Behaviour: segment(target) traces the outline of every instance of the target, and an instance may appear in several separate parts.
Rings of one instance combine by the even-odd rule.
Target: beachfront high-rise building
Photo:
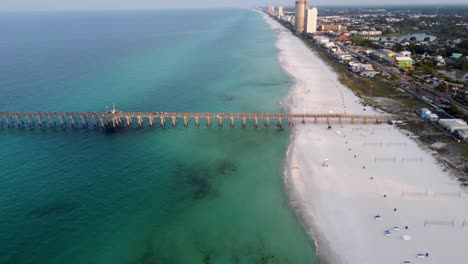
[[[297,33],[303,33],[305,28],[305,22],[306,12],[308,5],[308,0],[299,0],[297,1],[296,2],[296,18],[295,29]]]
[[[313,7],[315,8],[309,9],[307,11],[306,21],[305,32],[308,33],[316,33],[317,25],[317,18],[318,12],[317,8]]]
[[[278,17],[282,18],[283,16],[284,18],[283,6],[279,6],[278,9]]]
[[[275,13],[275,7],[271,5],[269,6],[268,7],[267,11],[270,15],[274,15]]]

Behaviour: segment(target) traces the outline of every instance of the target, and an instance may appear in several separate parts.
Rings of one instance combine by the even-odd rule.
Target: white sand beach
[[[288,160],[285,179],[291,202],[307,230],[318,245],[318,252],[321,263],[403,263],[407,261],[414,263],[468,263],[468,193],[462,189],[456,179],[439,164],[427,149],[421,147],[402,131],[390,125],[362,124],[332,124],[332,129],[328,129],[325,123],[319,124],[296,124],[293,129],[292,140],[288,153]],[[357,96],[339,82],[336,74],[297,38],[275,21],[264,15],[265,19],[278,34],[279,59],[288,73],[295,79],[296,83],[287,100],[293,113],[320,113],[332,111],[336,113],[377,114],[376,110],[363,106]],[[418,253],[430,255],[422,259],[416,257]],[[329,159],[329,167],[322,166],[324,159]],[[402,240],[404,235],[411,236],[409,241]],[[383,235],[386,230],[390,230],[391,236]],[[374,218],[380,214],[380,221]]]

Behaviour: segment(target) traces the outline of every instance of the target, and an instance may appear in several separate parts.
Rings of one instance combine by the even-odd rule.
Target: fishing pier
[[[345,122],[352,124],[357,123],[365,124],[368,123],[381,123],[389,120],[389,116],[383,115],[364,115],[342,114],[299,114],[277,113],[175,113],[157,112],[153,113],[139,112],[124,112],[116,110],[105,112],[0,112],[0,122],[2,126],[15,127],[34,127],[49,128],[59,127],[64,128],[68,127],[77,128],[107,128],[130,127],[134,126],[143,127],[147,126],[151,127],[158,126],[163,127],[169,124],[175,127],[180,123],[187,127],[192,123],[198,127],[203,123],[210,128],[215,121],[219,127],[223,127],[226,123],[233,128],[239,120],[242,127],[246,127],[248,124],[258,128],[261,125],[268,127],[272,124],[282,128],[285,125],[292,127],[295,122],[316,124],[323,123],[330,125],[332,121],[341,124]]]

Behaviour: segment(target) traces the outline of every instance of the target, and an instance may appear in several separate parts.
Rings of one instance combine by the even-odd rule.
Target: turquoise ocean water
[[[0,133],[0,263],[113,263],[315,263],[314,247],[288,205],[282,182],[282,173],[290,131],[274,128],[234,128],[202,127],[131,128],[114,132],[91,129],[10,129],[2,125]],[[152,11],[0,14],[0,111],[102,111],[114,101],[123,111],[274,112],[283,111],[279,104],[292,84],[276,59],[275,34],[256,12],[244,10],[186,11]]]

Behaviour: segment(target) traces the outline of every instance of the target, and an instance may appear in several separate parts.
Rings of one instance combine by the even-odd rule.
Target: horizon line
[[[17,8],[13,9],[4,9],[0,8],[0,13],[27,12],[72,12],[95,11],[161,11],[168,10],[166,11],[177,10],[214,10],[227,9],[231,10],[236,9],[253,9],[267,7],[268,5],[262,6],[264,5],[256,6],[249,6],[251,7],[243,6],[235,7],[235,6],[197,7],[163,7],[159,8],[155,7],[144,8],[146,7],[118,8],[105,7],[103,8],[74,8],[30,9]],[[468,7],[468,3],[445,3],[441,4],[431,3],[419,3],[397,4],[391,3],[385,4],[377,3],[372,5],[354,4],[336,4],[318,5],[314,5],[314,7],[324,8],[331,7],[344,7],[342,8],[357,7],[371,8],[378,7],[425,7],[423,6],[432,7],[448,7],[459,6]],[[283,5],[283,7],[294,7],[294,5]],[[280,6],[279,4],[274,6]]]

